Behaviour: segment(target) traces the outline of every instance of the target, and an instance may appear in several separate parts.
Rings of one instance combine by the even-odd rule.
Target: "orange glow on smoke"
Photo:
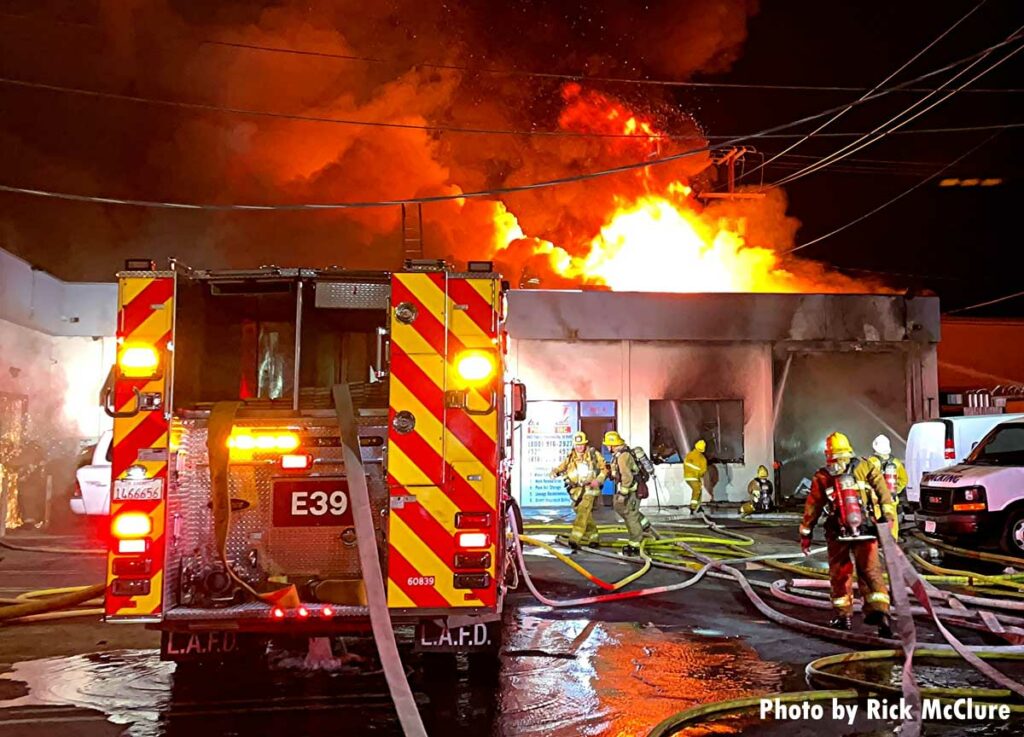
[[[706,206],[696,196],[688,178],[670,175],[670,164],[633,170],[615,177],[615,193],[605,200],[593,199],[605,211],[596,213],[597,235],[575,234],[575,242],[557,242],[528,236],[513,212],[498,202],[493,214],[494,240],[498,259],[511,250],[526,256],[535,269],[549,270],[565,280],[585,286],[623,291],[685,292],[744,292],[877,291],[877,285],[871,287],[840,275],[827,274],[817,263],[783,255],[791,242],[752,242],[747,233],[771,233],[771,227],[753,227],[758,212],[768,213],[767,209],[721,202]],[[624,161],[640,161],[696,147],[697,139],[686,141],[681,147],[664,137],[653,121],[628,109],[622,102],[574,83],[565,85],[562,94],[565,105],[558,122],[565,129],[612,136],[601,140],[602,149],[618,151]],[[702,168],[697,157],[685,157],[686,166]],[[770,217],[785,219],[783,211]],[[599,186],[585,181],[581,186]],[[540,286],[547,281],[542,272]]]

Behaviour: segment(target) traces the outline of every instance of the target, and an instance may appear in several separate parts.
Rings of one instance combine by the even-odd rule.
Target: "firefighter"
[[[775,508],[774,497],[774,488],[772,483],[769,479],[769,473],[766,466],[760,465],[756,477],[749,482],[747,489],[750,501],[744,503],[740,509],[740,516],[747,516],[756,512],[768,512]]]
[[[835,431],[826,440],[826,465],[815,473],[807,499],[800,531],[802,552],[809,553],[813,528],[821,515],[825,513],[824,531],[827,545],[832,602],[836,615],[828,625],[834,629],[851,630],[853,609],[852,580],[855,567],[859,586],[864,602],[865,623],[877,625],[879,636],[890,639],[892,635],[889,616],[890,598],[878,552],[878,540],[871,533],[871,513],[865,509],[872,503],[872,490],[886,512],[875,516],[882,530],[875,529],[873,534],[891,534],[885,515],[891,507],[891,496],[880,471],[868,459],[856,458],[848,437]],[[841,492],[845,489],[853,491],[845,497]]]
[[[610,464],[611,477],[616,483],[616,489],[613,501],[613,508],[623,520],[626,527],[629,541],[622,549],[623,555],[640,555],[639,545],[644,537],[656,538],[650,522],[640,511],[640,500],[636,492],[638,485],[637,474],[638,466],[625,442],[616,430],[606,432],[602,442],[614,454]]]
[[[576,432],[573,437],[573,448],[559,466],[551,470],[551,477],[565,476],[566,486],[575,510],[575,518],[569,538],[570,547],[577,549],[583,544],[596,545],[599,534],[592,515],[595,502],[601,492],[601,488],[607,476],[606,461],[594,448],[589,447],[587,435],[583,432]]]
[[[684,457],[684,480],[691,490],[691,499],[690,506],[691,514],[696,514],[701,511],[701,507],[703,491],[703,480],[707,470],[707,460],[704,454],[706,450],[706,441],[698,438],[691,451]]]
[[[872,444],[874,453],[868,460],[881,471],[892,496],[892,508],[886,511],[887,516],[893,523],[894,535],[898,535],[899,529],[899,512],[900,496],[906,488],[908,481],[908,476],[905,466],[901,460],[892,455],[891,442],[885,434],[876,436]]]

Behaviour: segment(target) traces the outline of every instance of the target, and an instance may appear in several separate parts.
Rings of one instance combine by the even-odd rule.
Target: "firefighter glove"
[[[805,536],[801,536],[801,547],[802,551],[805,555],[809,555],[812,543],[811,536],[807,535]]]

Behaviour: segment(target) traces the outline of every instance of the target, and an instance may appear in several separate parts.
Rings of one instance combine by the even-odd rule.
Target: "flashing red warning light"
[[[305,606],[300,606],[297,610],[297,616],[301,619],[305,619],[310,616],[310,612]]]
[[[111,526],[112,535],[119,540],[144,538],[152,532],[152,522],[148,514],[141,512],[133,511],[119,514],[113,520]]]
[[[276,620],[283,620],[285,617],[285,611],[280,607],[273,607],[271,614],[272,618]]]
[[[335,612],[333,608],[329,606],[324,606],[321,610],[321,616],[326,619],[333,618]]]

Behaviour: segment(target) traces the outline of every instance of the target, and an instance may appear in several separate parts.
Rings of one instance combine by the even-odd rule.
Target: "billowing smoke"
[[[422,126],[615,135],[635,130],[635,137],[510,135],[334,124],[159,107],[23,91],[25,117],[7,125],[2,150],[15,152],[9,177],[43,188],[109,194],[143,199],[215,202],[327,202],[388,200],[516,186],[631,163],[705,145],[702,129],[665,87],[535,77],[520,72],[578,73],[596,77],[684,79],[697,72],[723,72],[739,56],[757,0],[652,0],[641,7],[629,0],[600,0],[573,7],[537,0],[512,1],[390,0],[369,4],[352,0],[99,0],[95,5],[49,2],[48,12],[70,14],[82,25],[57,30],[49,38],[13,39],[5,67],[14,76],[139,96],[318,117]],[[51,204],[4,196],[4,240],[16,250],[47,242],[68,271],[106,279],[123,256],[175,256],[203,266],[249,266],[267,263],[389,268],[399,265],[403,254],[400,208],[264,213],[197,213],[65,204],[57,220]],[[536,273],[547,287],[580,282],[547,254],[582,259],[623,199],[708,177],[709,156],[702,154],[645,170],[481,200],[467,199],[423,206],[425,255],[459,260],[496,258],[513,280]],[[733,220],[744,233],[745,244],[777,252],[792,245],[798,222],[787,216],[781,192],[760,200],[712,204],[700,218]],[[825,283],[822,270],[812,263],[784,261],[771,267],[806,289]],[[828,291],[858,288],[829,277]],[[313,51],[314,55],[275,53],[274,47]],[[670,142],[643,135],[650,130],[672,134]],[[38,108],[62,113],[38,119]]]

